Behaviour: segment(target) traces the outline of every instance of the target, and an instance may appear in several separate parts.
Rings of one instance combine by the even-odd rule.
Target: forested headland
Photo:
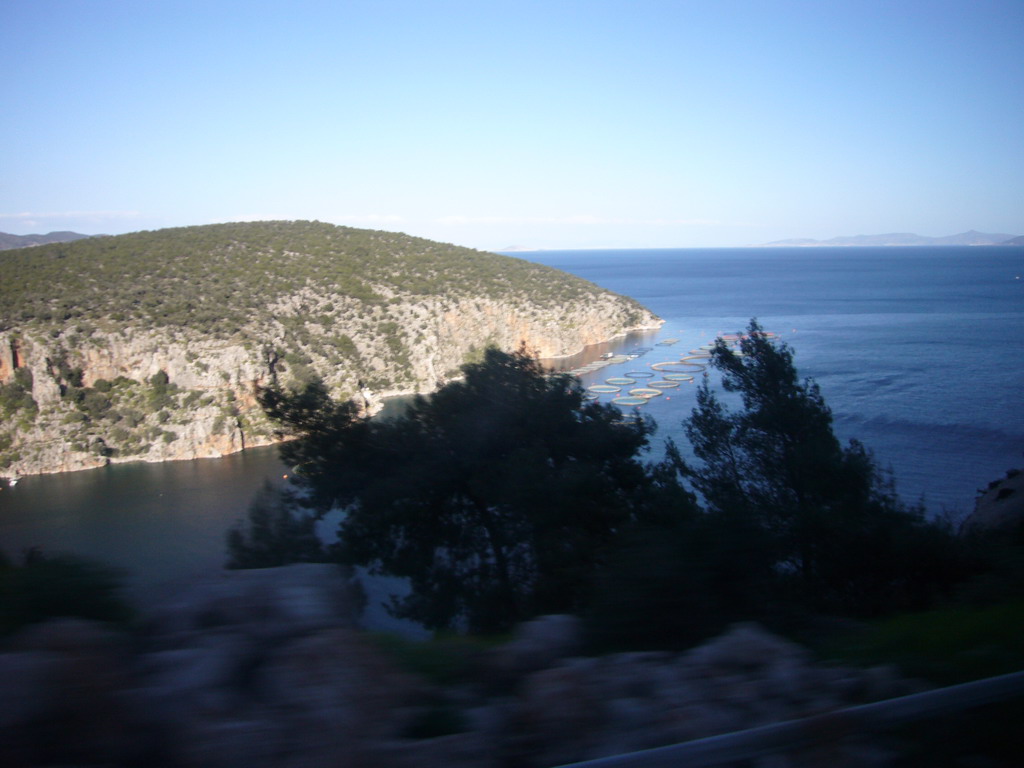
[[[659,321],[636,302],[559,271],[525,261],[399,234],[309,222],[280,221],[209,225],[86,239],[0,252],[0,473],[8,476],[102,465],[109,461],[173,459],[220,455],[273,440],[271,426],[255,403],[255,387],[274,383],[299,386],[319,378],[337,398],[355,398],[369,410],[388,394],[434,391],[491,344],[510,351],[522,343],[543,356],[567,355],[635,328],[657,327]]]

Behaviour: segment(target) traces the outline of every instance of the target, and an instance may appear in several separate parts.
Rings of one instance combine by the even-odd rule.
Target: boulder
[[[597,756],[608,719],[605,703],[592,685],[586,668],[580,665],[569,665],[536,671],[524,681],[508,724],[509,728],[505,741],[506,757],[513,764],[545,766],[574,762]]]
[[[288,741],[279,724],[272,719],[239,717],[222,719],[209,718],[197,720],[182,739],[175,744],[173,764],[182,768],[235,768],[240,765],[249,768],[276,768],[285,764],[288,753]]]
[[[1014,529],[1024,524],[1024,473],[1018,469],[1008,470],[1004,478],[991,482],[986,489],[979,492],[973,512],[962,522],[961,533],[978,533],[986,531]]]
[[[568,615],[546,615],[523,623],[516,627],[512,640],[492,650],[483,662],[485,676],[491,684],[507,685],[529,673],[549,667],[559,660],[577,653],[582,646],[583,630],[581,621],[576,617]]]
[[[333,627],[355,627],[359,604],[354,595],[348,571],[334,564],[296,564],[277,568],[223,571],[175,586],[163,599],[159,599],[150,615],[147,627],[152,643],[166,647],[179,647],[193,644],[195,638],[213,633],[240,633],[263,642],[272,642]]]
[[[368,744],[398,737],[406,726],[411,703],[424,694],[423,687],[398,669],[357,632],[339,627],[296,639],[269,653],[254,675],[253,694],[260,705],[287,733],[293,756],[303,765],[349,765],[344,760],[330,764],[329,760],[344,756],[354,765],[365,759]]]
[[[126,764],[146,753],[145,734],[137,713],[130,705],[130,692],[137,683],[125,640],[102,626],[85,620],[57,620],[27,628],[7,642],[7,651],[0,656],[0,765],[73,764],[79,763]]]
[[[684,657],[684,662],[692,667],[710,672],[723,673],[739,672],[750,675],[758,675],[770,666],[782,663],[801,665],[809,663],[809,655],[807,651],[794,643],[774,635],[755,623],[740,623],[733,626],[724,634],[688,652]]]

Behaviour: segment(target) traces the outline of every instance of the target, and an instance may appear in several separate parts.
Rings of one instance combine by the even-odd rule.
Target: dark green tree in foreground
[[[261,394],[262,406],[298,440],[282,445],[283,460],[296,467],[309,502],[323,512],[334,504],[347,510],[339,531],[339,555],[347,562],[370,566],[374,572],[409,578],[412,593],[391,607],[394,613],[433,628],[462,627],[475,631],[499,631],[539,613],[579,611],[586,601],[596,574],[630,529],[694,507],[671,466],[641,462],[654,426],[639,417],[626,417],[614,406],[584,402],[578,380],[565,375],[549,375],[524,350],[511,354],[491,348],[480,363],[464,366],[464,379],[446,385],[429,398],[417,397],[405,414],[391,420],[358,418],[350,405],[331,402],[321,386],[313,384],[298,394],[268,389]]]
[[[798,379],[790,348],[776,343],[752,320],[738,354],[719,341],[711,356],[726,391],[738,396],[739,408],[729,409],[705,380],[697,392],[697,406],[684,424],[695,458],[687,461],[671,442],[661,463],[642,462],[654,426],[637,416],[626,417],[616,407],[585,402],[577,379],[547,375],[529,355],[488,350],[482,362],[464,366],[465,379],[447,385],[430,397],[418,397],[404,415],[390,420],[361,418],[352,404],[334,402],[317,382],[300,391],[264,390],[259,397],[266,411],[295,440],[281,445],[282,458],[298,471],[300,496],[318,514],[336,506],[345,510],[335,557],[409,580],[412,593],[392,606],[394,613],[432,627],[498,632],[525,618],[553,611],[587,615],[595,644],[605,647],[686,647],[744,618],[782,625],[821,613],[863,616],[927,607],[971,574],[961,542],[945,526],[925,520],[922,508],[905,506],[869,452],[855,440],[843,447],[833,432],[832,415],[815,383]],[[684,478],[704,502],[700,510]]]
[[[316,517],[297,508],[287,494],[276,491],[267,483],[250,505],[246,519],[235,524],[226,534],[228,557],[225,567],[229,569],[248,569],[276,567],[293,563],[326,562],[329,558],[316,532]]]
[[[712,353],[712,366],[721,372],[724,390],[739,394],[743,408],[732,413],[723,404],[705,379],[697,394],[697,405],[684,427],[699,463],[683,468],[706,503],[708,514],[741,516],[762,529],[765,546],[773,549],[778,573],[791,576],[791,584],[814,608],[868,614],[892,608],[920,608],[963,576],[957,545],[950,531],[925,519],[921,508],[905,506],[868,451],[856,440],[843,447],[833,433],[831,413],[814,381],[799,381],[789,346],[773,342],[754,319],[734,352],[719,338]]]

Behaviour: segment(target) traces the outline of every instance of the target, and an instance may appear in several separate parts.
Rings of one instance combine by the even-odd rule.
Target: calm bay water
[[[247,512],[250,501],[265,481],[280,482],[284,469],[277,457],[276,448],[268,446],[221,458],[153,464],[139,463],[115,465],[99,469],[22,478],[16,486],[0,491],[0,550],[15,556],[28,547],[39,547],[45,552],[70,552],[94,558],[127,571],[134,596],[144,598],[165,582],[221,567],[225,558],[225,531]]]
[[[619,351],[674,336],[680,343],[655,349],[636,361],[587,375],[587,385],[663,360],[673,360],[720,334],[742,330],[753,315],[794,348],[800,374],[816,378],[835,415],[838,435],[859,438],[873,450],[882,465],[893,467],[900,492],[910,501],[923,496],[930,512],[969,511],[976,491],[1010,467],[1024,465],[1024,249],[995,247],[951,248],[776,248],[534,252],[516,255],[576,274],[636,299],[667,320],[661,331],[617,341],[591,352]],[[224,559],[224,535],[265,480],[279,480],[284,470],[271,447],[219,459],[159,464],[118,465],[98,470],[25,478],[14,488],[0,491],[0,548],[11,555],[31,546],[92,556],[128,570],[135,593],[144,595],[163,581],[220,567]],[[642,407],[659,423],[658,441],[668,435],[683,444],[681,423],[694,404],[694,384],[685,384]]]
[[[772,248],[532,252],[523,257],[585,277],[609,289],[636,299],[667,320],[656,338],[678,337],[680,344],[655,350],[633,364],[602,370],[583,379],[586,385],[637,367],[635,363],[674,358],[720,334],[743,330],[752,315],[792,347],[800,375],[815,378],[834,413],[837,434],[843,439],[856,437],[873,450],[881,466],[893,468],[899,492],[910,502],[923,497],[930,513],[971,511],[976,490],[1024,461],[1024,248],[1000,247],[850,248]],[[659,434],[684,442],[680,423],[694,405],[693,384],[643,406],[659,422]]]

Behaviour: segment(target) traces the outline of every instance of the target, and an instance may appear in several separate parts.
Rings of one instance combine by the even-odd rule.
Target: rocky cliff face
[[[274,441],[273,430],[254,401],[257,388],[271,383],[300,384],[319,375],[337,397],[355,397],[366,409],[375,410],[384,396],[430,391],[458,374],[458,368],[491,345],[510,351],[524,344],[541,357],[563,356],[634,330],[658,327],[661,321],[631,300],[602,291],[562,303],[517,294],[504,299],[402,295],[383,286],[375,289],[387,299],[369,306],[346,296],[311,290],[279,297],[270,302],[270,317],[232,334],[204,334],[185,327],[147,328],[104,322],[85,325],[12,327],[0,334],[0,477],[84,469],[122,461],[159,461],[220,456]]]

